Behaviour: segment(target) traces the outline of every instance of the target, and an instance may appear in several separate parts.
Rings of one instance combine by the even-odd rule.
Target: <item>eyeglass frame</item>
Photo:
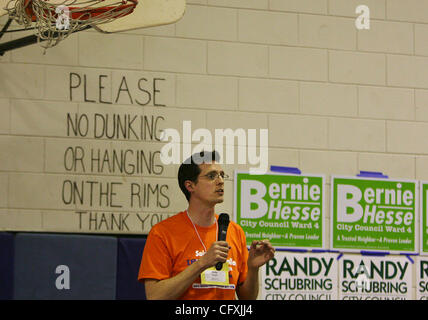
[[[214,181],[218,179],[220,177],[224,180],[230,177],[228,175],[222,171],[222,172],[219,173],[218,171],[213,171],[207,174],[202,176],[202,177],[206,177],[210,179],[208,180]],[[209,177],[212,176],[214,174],[215,176],[213,177]]]

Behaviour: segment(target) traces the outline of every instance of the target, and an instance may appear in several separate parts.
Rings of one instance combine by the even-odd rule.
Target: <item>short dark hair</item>
[[[220,156],[218,152],[214,150],[215,151],[203,151],[194,154],[183,162],[180,166],[178,172],[178,180],[179,186],[188,201],[190,200],[190,195],[189,191],[185,188],[185,181],[189,180],[193,182],[197,182],[198,177],[201,171],[199,164],[206,163],[212,161],[220,162]]]

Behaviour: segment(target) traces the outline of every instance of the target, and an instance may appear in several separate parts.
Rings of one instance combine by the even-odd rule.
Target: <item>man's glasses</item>
[[[229,178],[229,176],[223,172],[211,172],[203,176],[213,181],[219,178],[220,177],[224,180],[225,178]]]

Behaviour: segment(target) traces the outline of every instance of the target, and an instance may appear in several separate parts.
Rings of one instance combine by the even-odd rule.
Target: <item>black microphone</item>
[[[226,213],[221,213],[218,219],[218,241],[225,241],[226,239],[227,231],[229,223],[229,215]],[[222,262],[218,262],[215,266],[218,271],[222,269],[223,264]]]

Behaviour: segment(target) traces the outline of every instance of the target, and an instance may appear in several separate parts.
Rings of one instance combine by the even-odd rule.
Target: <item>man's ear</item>
[[[194,190],[194,182],[193,182],[190,180],[186,180],[184,183],[184,185],[187,191],[190,193]]]

